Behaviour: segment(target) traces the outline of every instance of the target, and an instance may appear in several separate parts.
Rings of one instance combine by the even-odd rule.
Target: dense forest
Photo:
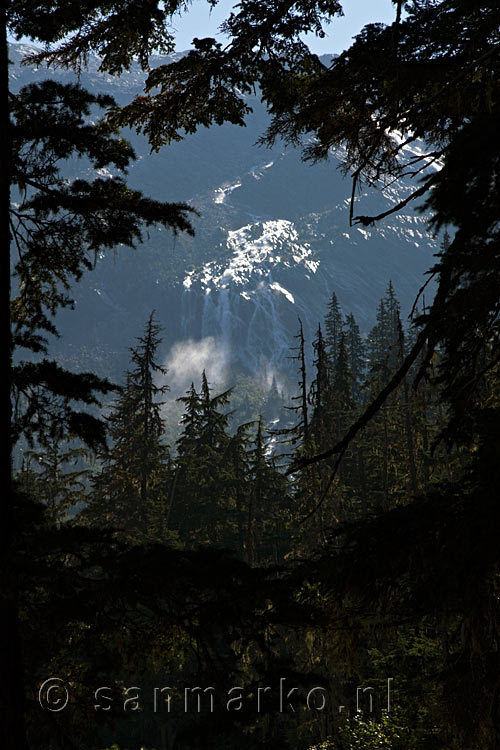
[[[500,203],[499,100],[500,11],[491,0],[473,4],[460,0],[394,1],[394,24],[366,26],[349,49],[326,66],[301,39],[343,13],[338,0],[242,0],[223,25],[229,43],[197,38],[188,54],[149,70],[148,55],[174,51],[171,19],[186,3],[128,2],[30,3],[14,0],[2,8],[2,236],[5,247],[3,338],[10,375],[4,382],[3,458],[7,469],[1,507],[1,739],[4,748],[169,748],[247,748],[458,750],[500,747],[498,466],[500,459],[499,420]],[[96,254],[139,246],[149,226],[190,233],[196,206],[158,201],[127,186],[127,167],[136,157],[119,130],[127,126],[146,133],[153,149],[206,127],[227,122],[243,125],[248,110],[244,94],[258,90],[273,119],[261,141],[301,145],[306,160],[319,161],[341,147],[350,181],[351,223],[367,226],[417,200],[430,212],[429,232],[443,237],[430,277],[436,281],[435,297],[424,305],[425,284],[416,298],[410,324],[402,321],[397,293],[389,279],[368,336],[362,337],[353,314],[343,315],[334,291],[313,341],[306,341],[300,319],[290,355],[297,374],[295,393],[284,403],[274,383],[257,417],[239,425],[232,415],[232,390],[215,391],[207,369],[178,401],[182,412],[175,439],[168,445],[163,406],[169,399],[168,376],[158,355],[164,325],[153,313],[130,339],[130,364],[120,384],[67,370],[49,357],[57,310],[72,306],[71,287],[92,270]],[[44,47],[30,62],[82,69],[90,52],[99,55],[102,71],[117,76],[137,60],[148,74],[145,92],[121,108],[108,96],[49,80],[9,92],[7,36],[33,39]],[[359,186],[389,183],[404,174],[414,177],[414,193],[377,216],[365,216],[358,204]],[[123,176],[68,180],[62,171],[68,159],[86,159],[96,171],[112,165]],[[427,152],[408,157],[403,146],[419,138]],[[22,446],[22,466],[10,472],[15,446]]]

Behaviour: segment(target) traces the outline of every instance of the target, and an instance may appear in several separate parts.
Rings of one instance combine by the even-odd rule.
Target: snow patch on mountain
[[[237,181],[236,183],[216,188],[214,192],[215,192],[214,202],[217,204],[225,204],[226,200],[228,194],[241,187],[242,184],[241,181]]]
[[[183,286],[188,290],[196,280],[201,283],[202,289],[215,288],[224,289],[231,285],[247,285],[252,277],[262,278],[267,277],[273,267],[291,268],[295,266],[302,266],[312,273],[316,273],[319,263],[313,256],[313,251],[308,242],[300,242],[297,230],[291,221],[281,219],[256,222],[227,232],[226,246],[230,253],[228,260],[223,262],[215,261],[205,264],[201,270],[196,272],[191,271],[186,274],[183,280]],[[287,294],[293,299],[293,295],[281,289],[277,290]]]
[[[274,282],[270,284],[270,289],[281,293],[285,296],[287,300],[293,304],[295,304],[295,301],[293,296],[289,291],[285,289],[277,282]]]
[[[254,167],[250,170],[250,174],[254,179],[259,180],[261,179],[266,170],[272,167],[274,163],[274,160],[264,165]]]

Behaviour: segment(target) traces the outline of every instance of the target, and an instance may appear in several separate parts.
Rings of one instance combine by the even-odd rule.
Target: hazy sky
[[[334,19],[332,23],[324,29],[328,35],[323,39],[316,38],[313,34],[306,40],[313,51],[319,54],[331,52],[338,53],[350,46],[352,37],[362,29],[365,25],[376,21],[388,24],[393,22],[397,11],[391,0],[344,0],[342,4],[344,11],[344,17]],[[177,51],[181,51],[190,48],[193,37],[217,36],[217,29],[220,24],[227,16],[237,0],[221,0],[215,8],[210,12],[210,7],[205,0],[194,0],[188,14],[175,20],[174,25]]]

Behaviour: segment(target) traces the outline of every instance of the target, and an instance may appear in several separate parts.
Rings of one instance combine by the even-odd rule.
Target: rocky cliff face
[[[130,171],[130,184],[159,199],[189,201],[202,214],[195,222],[196,238],[173,238],[165,232],[151,232],[137,252],[99,258],[94,269],[75,290],[76,310],[60,315],[59,326],[63,335],[56,352],[62,360],[116,377],[126,364],[127,348],[153,308],[165,328],[165,356],[173,371],[197,378],[201,365],[223,376],[238,369],[270,382],[271,375],[287,368],[287,357],[301,318],[309,343],[334,290],[345,313],[353,312],[363,332],[372,326],[377,304],[391,278],[406,315],[437,249],[437,241],[426,232],[426,216],[408,210],[384,220],[376,228],[349,227],[350,180],[340,173],[341,155],[332,155],[330,162],[313,166],[302,163],[299,151],[277,147],[268,151],[253,145],[265,128],[266,115],[256,99],[250,102],[255,110],[245,129],[228,126],[206,130],[151,155],[145,139],[129,134],[139,157]],[[81,85],[110,93],[123,103],[142,90],[143,73],[136,69],[117,80],[97,73],[97,62],[91,59],[89,71],[82,75]],[[405,181],[357,196],[358,214],[377,214],[402,200],[413,187]],[[19,62],[26,50],[25,45],[13,45],[11,53],[15,86],[50,76],[69,81],[71,73],[20,67]],[[85,164],[70,164],[69,172],[85,172]],[[159,65],[165,60],[157,57],[152,64]],[[417,155],[420,146],[411,144]]]

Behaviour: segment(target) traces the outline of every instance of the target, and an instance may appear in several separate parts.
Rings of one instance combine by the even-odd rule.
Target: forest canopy
[[[74,404],[91,404],[114,387],[91,374],[70,374],[44,356],[56,308],[70,304],[69,285],[91,269],[94,252],[140,241],[142,228],[157,223],[177,231],[190,231],[189,205],[161,203],[129,189],[124,179],[65,182],[59,168],[71,154],[86,155],[96,167],[112,163],[124,173],[134,154],[119,133],[125,125],[146,133],[153,150],[205,127],[229,122],[242,125],[249,110],[245,95],[257,89],[272,118],[261,142],[301,146],[306,160],[327,159],[332,150],[341,150],[351,182],[351,222],[369,226],[417,199],[431,214],[429,231],[448,230],[432,270],[438,290],[406,341],[393,288],[389,287],[369,342],[370,375],[353,382],[356,322],[339,319],[333,298],[326,319],[326,344],[320,326],[315,341],[315,380],[307,394],[301,330],[298,337],[299,386],[289,479],[267,456],[261,420],[252,438],[244,425],[232,437],[226,432],[228,393],[212,395],[207,376],[185,396],[184,430],[175,462],[160,440],[161,425],[151,378],[158,332],[153,316],[134,351],[133,364],[109,425],[114,453],[104,459],[83,516],[76,525],[43,513],[33,494],[33,475],[7,489],[2,500],[2,575],[8,581],[0,613],[6,632],[1,648],[6,668],[0,696],[5,707],[4,747],[32,747],[36,721],[25,706],[22,662],[38,676],[40,648],[82,685],[96,664],[86,632],[98,636],[98,653],[120,682],[127,673],[137,632],[172,645],[164,657],[145,652],[148,680],[166,664],[180,675],[237,675],[244,664],[248,680],[294,667],[292,655],[298,656],[302,672],[313,657],[363,653],[383,671],[401,661],[409,667],[418,642],[427,660],[425,681],[435,674],[438,684],[423,707],[424,724],[411,733],[411,713],[400,718],[405,747],[495,747],[499,745],[498,564],[500,209],[500,10],[494,1],[418,0],[394,2],[394,23],[367,25],[347,50],[326,65],[301,41],[304,32],[318,33],[343,10],[337,0],[241,0],[222,25],[229,43],[197,38],[186,55],[149,70],[148,56],[174,50],[171,15],[186,8],[185,2],[14,2],[3,8],[1,222],[4,251],[3,330],[9,365],[14,346],[40,356],[15,363],[1,397],[11,436],[47,446],[77,437],[96,448],[104,439],[103,423]],[[31,62],[82,69],[91,53],[99,54],[101,70],[117,76],[137,60],[147,73],[145,92],[123,107],[80,88],[47,82],[9,92],[7,33],[43,44]],[[404,175],[414,178],[413,196],[375,216],[365,216],[357,196],[361,183],[374,188]],[[377,502],[367,500],[364,462],[370,430],[382,449]],[[332,747],[357,740],[379,748],[372,724],[346,723]],[[70,733],[85,723],[79,714],[75,723],[44,724],[47,747],[63,746]],[[278,725],[274,734],[289,746],[307,746],[305,724]],[[274,732],[245,718],[249,746],[270,746]],[[122,537],[110,537],[102,518],[120,508],[130,525]],[[220,557],[234,535],[245,542],[243,559]],[[406,484],[391,496],[388,481],[408,461]],[[135,467],[119,450],[140,443],[143,458]],[[418,138],[426,145],[422,155],[408,157],[404,147]],[[186,523],[192,493],[200,497],[196,522]],[[178,582],[159,579],[158,566],[177,571]],[[204,746],[214,747],[219,729],[209,723]],[[11,446],[7,429],[1,444],[6,465],[10,465]],[[230,524],[227,507],[245,516],[247,525]],[[104,118],[88,125],[89,108],[104,108]],[[121,631],[115,627],[122,611],[135,612]],[[11,302],[10,273],[13,265],[19,294]],[[228,615],[222,628],[213,623],[218,606]],[[340,486],[344,492],[330,505],[327,494]],[[309,635],[299,649],[295,627]],[[199,740],[184,727],[189,748]],[[44,622],[41,634],[33,631],[33,618]],[[233,739],[242,727],[225,727]],[[270,518],[264,512],[280,497]],[[228,581],[214,591],[215,577]]]

